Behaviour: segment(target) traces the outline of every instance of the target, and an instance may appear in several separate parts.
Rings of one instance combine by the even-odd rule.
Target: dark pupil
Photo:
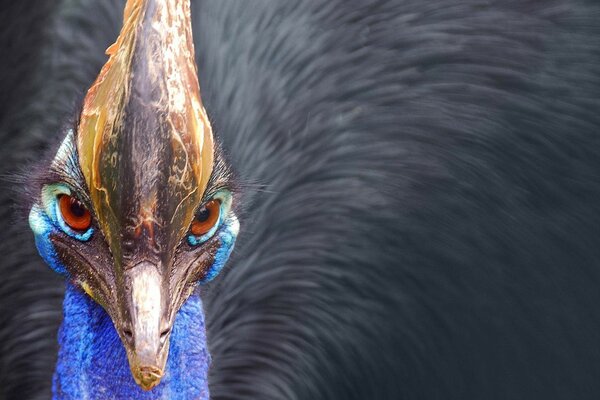
[[[205,207],[203,207],[203,208],[199,210],[196,216],[196,218],[199,222],[203,222],[207,221],[210,215],[210,211]]]
[[[85,215],[86,211],[86,210],[83,205],[79,201],[75,199],[71,199],[70,206],[70,210],[73,215],[77,217],[81,217]]]

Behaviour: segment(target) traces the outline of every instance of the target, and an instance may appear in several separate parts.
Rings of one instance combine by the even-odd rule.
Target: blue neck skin
[[[85,400],[126,399],[153,400],[158,399],[181,400],[209,400],[209,394],[207,377],[210,361],[206,340],[204,317],[201,300],[196,294],[192,295],[178,312],[170,339],[171,344],[164,376],[158,386],[147,392],[142,390],[135,382],[131,374],[124,347],[108,314],[86,294],[68,282],[64,302],[64,320],[59,333],[60,350],[53,385],[53,400]]]

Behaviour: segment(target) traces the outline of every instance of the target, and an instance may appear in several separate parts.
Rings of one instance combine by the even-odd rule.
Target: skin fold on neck
[[[207,375],[210,363],[210,357],[207,346],[202,302],[197,294],[192,295],[184,304],[177,315],[173,329],[169,354],[164,377],[159,385],[150,391],[143,391],[135,382],[130,371],[125,350],[110,318],[106,312],[86,294],[67,282],[64,304],[64,320],[59,332],[59,343],[60,347],[53,385],[53,400],[87,399],[91,400],[110,399],[118,400],[123,399],[155,400],[160,399],[181,400],[188,399],[209,400],[209,393]]]

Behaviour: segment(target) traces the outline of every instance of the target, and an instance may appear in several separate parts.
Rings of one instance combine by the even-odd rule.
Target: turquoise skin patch
[[[34,234],[35,242],[37,248],[40,255],[52,270],[66,277],[68,273],[66,269],[60,262],[50,238],[50,234],[56,229],[49,217],[38,204],[34,204],[29,215],[29,224]]]

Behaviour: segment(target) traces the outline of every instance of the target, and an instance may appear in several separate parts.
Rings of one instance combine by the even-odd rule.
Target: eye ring
[[[188,237],[188,243],[193,246],[196,246],[206,241],[214,234],[218,227],[221,219],[221,201],[217,199],[212,199],[204,204],[198,211],[190,226]]]

